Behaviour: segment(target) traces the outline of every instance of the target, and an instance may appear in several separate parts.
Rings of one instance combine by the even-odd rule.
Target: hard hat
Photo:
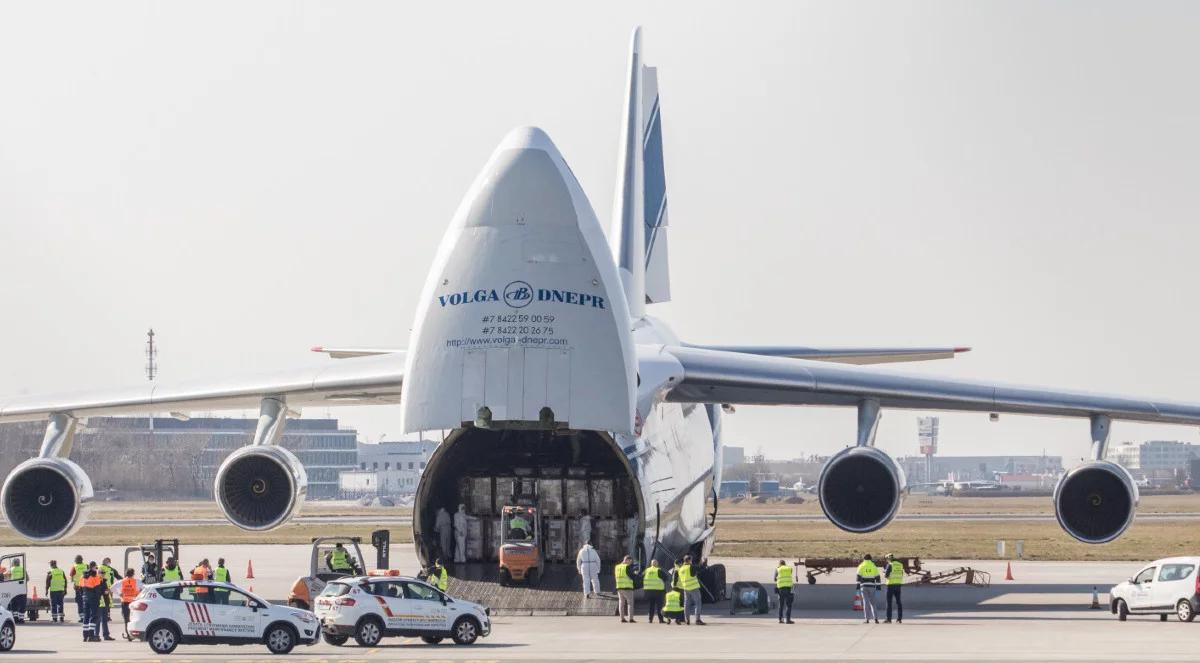
[[[888,553],[886,557],[890,560],[894,560],[895,559],[895,555],[892,553]]]

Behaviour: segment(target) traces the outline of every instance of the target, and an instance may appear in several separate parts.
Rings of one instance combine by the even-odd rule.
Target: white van
[[[1158,614],[1163,622],[1173,612],[1180,621],[1191,622],[1200,610],[1200,557],[1176,557],[1159,560],[1143,568],[1132,578],[1113,587],[1110,591],[1110,605],[1112,613],[1117,615],[1119,620],[1125,621],[1129,614]]]

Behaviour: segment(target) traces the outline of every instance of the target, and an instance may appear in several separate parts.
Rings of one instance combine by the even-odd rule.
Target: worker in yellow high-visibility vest
[[[905,571],[903,564],[895,558],[894,554],[888,553],[885,567],[886,575],[886,616],[885,623],[892,623],[892,601],[896,603],[897,616],[896,623],[902,623],[903,610],[901,600],[901,589],[903,584]]]
[[[879,623],[874,601],[879,582],[879,569],[874,563],[871,555],[867,554],[856,570],[856,579],[862,599],[864,614],[864,623],[869,623],[873,617],[875,623]]]
[[[694,612],[697,625],[705,625],[701,617],[701,607],[702,603],[698,568],[693,564],[691,555],[685,555],[683,562],[680,566],[677,574],[677,578],[684,597],[684,610],[686,623],[691,624],[691,617]]]
[[[665,591],[665,582],[662,576],[662,572],[657,559],[652,559],[648,568],[644,572],[642,577],[643,595],[648,604],[648,621],[652,623],[657,615],[659,623],[665,623],[662,610]]]
[[[630,570],[632,562],[631,556],[626,555],[621,562],[614,566],[614,573],[616,588],[618,596],[618,610],[621,623],[635,623],[634,614],[634,601],[635,585]]]
[[[793,569],[784,560],[780,560],[775,575],[776,592],[779,598],[778,617],[779,623],[785,623],[785,610],[786,612],[786,624],[793,624],[792,616],[794,578]]]

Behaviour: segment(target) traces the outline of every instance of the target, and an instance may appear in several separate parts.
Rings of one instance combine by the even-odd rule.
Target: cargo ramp
[[[499,584],[495,567],[484,569],[480,564],[466,564],[461,576],[457,574],[450,579],[448,590],[449,595],[489,607],[493,615],[580,616],[614,616],[617,612],[617,599],[611,570],[601,573],[601,593],[590,598],[584,598],[580,577],[572,564],[548,564],[540,583],[533,587],[523,585],[503,586]]]

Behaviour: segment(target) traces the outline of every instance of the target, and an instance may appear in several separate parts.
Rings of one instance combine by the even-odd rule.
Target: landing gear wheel
[[[335,646],[341,646],[346,643],[350,636],[346,635],[337,635],[326,633],[322,633],[322,639],[328,644]]]
[[[382,638],[382,627],[380,622],[376,619],[367,619],[360,622],[356,628],[354,635],[355,640],[359,646],[368,647],[374,647],[379,643]]]
[[[170,654],[179,645],[179,632],[173,625],[167,624],[160,624],[153,627],[146,635],[146,641],[154,652],[161,655]]]
[[[1117,615],[1119,621],[1126,621],[1129,614],[1128,607],[1126,603],[1123,599],[1118,599],[1117,604]]]
[[[426,644],[435,645],[440,643],[444,639],[443,637],[427,636],[421,636],[421,640]]]
[[[15,625],[11,622],[6,622],[0,628],[0,651],[8,651],[12,649],[15,643]]]
[[[454,624],[452,628],[452,638],[455,643],[459,645],[471,645],[479,638],[479,628],[475,620],[469,617],[460,617]]]
[[[281,655],[290,653],[295,646],[297,639],[291,628],[282,625],[278,625],[270,628],[265,635],[264,639],[269,651],[273,654]]]
[[[1195,611],[1187,598],[1179,601],[1176,607],[1176,615],[1178,620],[1182,622],[1192,622],[1195,618]]]

